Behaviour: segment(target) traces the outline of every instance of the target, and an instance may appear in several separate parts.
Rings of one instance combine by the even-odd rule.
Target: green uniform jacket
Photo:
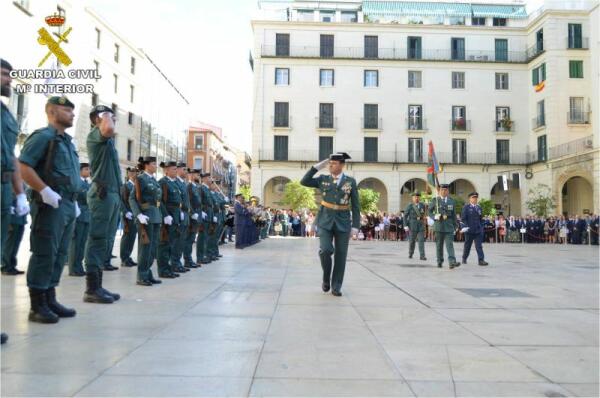
[[[129,198],[129,204],[134,215],[136,218],[139,214],[143,214],[149,217],[149,223],[156,224],[161,224],[162,220],[161,213],[156,204],[161,201],[162,192],[160,184],[156,180],[155,178],[145,173],[141,173],[137,178],[141,192],[142,203],[138,203],[136,196],[136,192],[135,188],[131,190]],[[141,207],[147,207],[144,209]]]
[[[0,117],[1,127],[1,157],[0,159],[2,171],[14,171],[14,158],[15,160],[14,149],[16,144],[19,131],[19,127],[15,119],[6,106],[1,102],[1,113]],[[11,206],[9,202],[7,206]]]
[[[405,216],[408,221],[408,226],[411,232],[419,232],[424,231],[423,217],[427,217],[425,210],[425,205],[419,202],[418,204],[411,203],[406,207],[405,212]]]
[[[114,138],[107,138],[102,136],[98,127],[94,127],[87,136],[87,150],[90,157],[90,165],[92,176],[91,198],[95,196],[93,194],[97,189],[97,184],[105,186],[108,193],[119,193],[122,179],[117,152],[114,143]]]
[[[158,181],[161,187],[161,198],[160,209],[163,219],[169,215],[173,217],[172,225],[179,225],[181,222],[180,215],[181,211],[182,197],[180,189],[176,179],[172,180],[165,176]],[[163,191],[166,186],[167,196],[165,201],[163,195]]]
[[[121,206],[122,216],[125,217],[126,212],[132,212],[129,202],[130,193],[135,189],[133,182],[129,181],[128,179],[121,187]]]
[[[87,202],[87,193],[90,188],[90,184],[85,180],[81,180],[80,189],[77,196],[77,201],[81,212],[80,216],[76,220],[76,222],[89,223],[90,221],[90,215],[89,208]]]
[[[213,197],[210,190],[206,185],[202,184],[200,187],[202,207],[202,211],[206,213],[207,217],[202,221],[205,223],[211,223],[214,215],[213,210]]]
[[[345,232],[349,231],[351,227],[356,228],[360,228],[360,206],[357,185],[355,179],[344,174],[336,186],[333,182],[333,178],[329,175],[314,176],[318,171],[316,168],[312,167],[301,180],[301,184],[308,187],[317,188],[321,191],[323,200],[329,203],[341,205],[351,205],[352,221],[350,218],[350,211],[344,210],[337,210],[331,209],[321,206],[318,213],[317,224],[319,228],[331,230],[334,224],[341,231]]]
[[[190,200],[186,182],[178,178],[177,177],[175,181],[180,190],[182,200],[181,203],[182,205],[181,210],[184,215],[184,220],[180,223],[185,226],[189,225],[190,219]]]
[[[187,190],[188,188],[188,194],[190,198],[190,205],[191,211],[190,209],[191,214],[196,213],[201,217],[202,206],[200,188],[197,184],[193,183],[188,183]],[[198,222],[201,219],[199,218]]]
[[[429,206],[429,214],[435,221],[433,227],[435,232],[453,233],[458,228],[458,224],[456,214],[456,202],[448,196],[446,202],[440,197],[434,197]],[[436,213],[439,214],[439,220],[435,220]]]

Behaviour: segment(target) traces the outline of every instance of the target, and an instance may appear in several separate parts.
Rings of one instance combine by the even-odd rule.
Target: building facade
[[[299,180],[311,165],[335,151],[346,151],[353,157],[346,170],[360,185],[381,192],[380,210],[396,212],[405,207],[412,189],[425,189],[428,142],[432,142],[443,169],[439,181],[451,184],[451,193],[464,199],[473,190],[492,200],[500,211],[517,215],[529,213],[525,204],[529,190],[541,183],[550,186],[558,204],[557,212],[598,212],[599,145],[598,134],[598,53],[597,2],[547,2],[540,10],[527,10],[524,3],[499,4],[495,3],[370,1],[352,1],[265,3],[261,13],[252,23],[255,38],[253,52],[254,94],[252,194],[263,197],[267,205],[278,206],[286,181]]]

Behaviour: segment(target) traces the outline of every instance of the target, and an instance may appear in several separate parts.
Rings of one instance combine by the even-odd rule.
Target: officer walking
[[[454,200],[448,196],[449,184],[440,184],[439,196],[432,199],[429,209],[429,215],[434,221],[433,225],[435,234],[437,264],[440,269],[444,260],[443,251],[443,247],[445,243],[448,256],[450,270],[461,265],[456,261],[453,243],[454,234],[457,228],[457,224],[455,204]]]
[[[305,186],[320,189],[323,198],[318,216],[317,223],[319,229],[320,245],[319,253],[323,272],[322,290],[327,293],[331,287],[333,296],[342,296],[341,290],[343,281],[350,234],[357,235],[360,224],[360,214],[359,199],[356,181],[343,173],[345,161],[351,157],[345,153],[337,153],[313,166],[301,180],[301,184]],[[313,176],[320,170],[324,169],[328,163],[330,175]],[[334,255],[334,265],[332,273],[332,255]]]
[[[19,157],[21,173],[25,181],[33,190],[31,235],[30,242],[31,255],[27,272],[27,283],[31,300],[30,321],[42,323],[57,323],[60,317],[74,317],[77,311],[65,307],[57,301],[55,288],[59,285],[60,278],[67,256],[76,218],[80,212],[76,199],[80,187],[79,166],[79,159],[70,135],[66,134],[65,130],[73,125],[74,113],[74,104],[65,97],[54,97],[47,99],[46,112],[49,122],[48,126],[35,131],[27,138]]]
[[[111,257],[113,239],[117,231],[120,206],[120,197],[119,192],[121,180],[121,174],[117,152],[114,141],[116,119],[113,111],[110,107],[99,105],[92,109],[89,116],[93,126],[87,137],[87,150],[90,161],[92,180],[92,184],[88,192],[87,199],[90,215],[90,230],[85,251],[86,281],[86,289],[83,298],[84,302],[109,304],[120,299],[120,295],[106,290],[103,286],[103,273],[102,268]]]
[[[186,187],[190,201],[190,224],[184,245],[183,254],[185,266],[189,268],[197,268],[201,266],[200,262],[194,262],[192,255],[193,245],[196,239],[200,222],[200,218],[202,210],[202,206],[199,183],[199,169],[188,169],[189,181],[186,186]]]
[[[466,264],[473,241],[474,241],[478,257],[478,264],[481,266],[487,266],[488,264],[484,259],[484,254],[482,246],[483,237],[482,216],[482,208],[477,204],[478,200],[478,192],[473,192],[469,194],[469,204],[462,207],[461,220],[464,225],[462,231],[464,232],[465,238],[464,248],[462,258],[462,264]]]
[[[162,217],[160,211],[160,202],[162,194],[160,185],[153,176],[157,168],[156,161],[156,157],[150,156],[138,158],[138,168],[141,172],[134,180],[134,189],[130,191],[129,201],[129,205],[137,223],[136,229],[138,233],[138,257],[137,284],[143,286],[150,286],[163,282],[154,278],[151,269],[152,264],[156,256]],[[169,269],[162,277],[169,278],[174,278]]]
[[[410,231],[409,250],[409,258],[412,258],[415,250],[415,243],[418,241],[420,260],[426,260],[424,242],[424,234],[425,228],[424,224],[426,216],[426,209],[424,204],[420,202],[420,193],[416,191],[412,195],[412,203],[408,205],[405,211],[405,216],[408,221],[408,226]]]
[[[196,249],[197,251],[197,261],[203,264],[209,264],[212,260],[209,256],[208,249],[209,233],[209,229],[212,222],[213,212],[213,198],[208,185],[210,182],[210,173],[201,173],[200,176],[202,180],[202,183],[200,187],[202,208],[201,218],[201,222],[199,226],[199,230]]]
[[[90,185],[87,180],[90,175],[89,163],[80,163],[80,176],[81,182],[77,197],[77,202],[81,212],[80,216],[77,218],[71,244],[69,249],[68,266],[70,276],[82,277],[86,275],[83,265],[84,251],[89,232],[90,215],[87,203],[87,192],[89,191]]]
[[[24,274],[24,271],[19,270],[16,268],[17,264],[17,255],[24,233],[25,226],[27,223],[27,215],[20,216],[16,214],[13,206],[10,213],[10,222],[7,233],[7,238],[2,255],[2,266],[1,271],[3,275],[19,275]]]
[[[126,169],[127,173],[127,180],[121,188],[121,204],[123,228],[123,233],[120,244],[120,251],[121,267],[133,267],[138,265],[131,257],[137,233],[136,224],[133,217],[133,213],[129,201],[130,195],[134,188],[134,183],[137,173],[137,169],[134,167],[129,167]]]

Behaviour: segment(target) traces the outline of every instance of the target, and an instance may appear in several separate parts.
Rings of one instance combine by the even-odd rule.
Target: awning
[[[512,19],[527,18],[527,14],[524,6],[514,5],[490,5],[472,4],[473,17],[489,17],[508,18]]]
[[[525,7],[518,5],[481,5],[466,3],[452,3],[430,2],[379,0],[364,0],[362,9],[366,15],[377,16],[433,16],[468,17],[472,16],[477,17],[523,18],[527,18]]]

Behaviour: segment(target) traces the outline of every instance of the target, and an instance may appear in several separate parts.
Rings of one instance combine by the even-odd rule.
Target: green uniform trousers
[[[445,242],[447,254],[448,252],[448,259],[450,263],[456,262],[455,253],[453,245],[454,234],[451,232],[435,232],[436,245],[436,249],[437,263],[440,264],[444,261],[443,247]]]
[[[215,257],[218,253],[218,235],[219,225],[218,223],[216,224],[211,224],[213,228],[213,232],[208,234],[208,246],[207,251],[209,258],[210,256]]]
[[[184,242],[183,255],[184,261],[187,265],[194,262],[192,255],[193,247],[197,235],[198,223],[194,221],[191,221],[191,229],[187,226],[186,230]]]
[[[196,251],[196,257],[198,262],[203,261],[208,261],[208,239],[209,241],[208,229],[210,224],[206,222],[202,222],[198,233]]]
[[[24,233],[25,225],[15,224],[9,224],[8,229],[7,237],[2,253],[2,271],[11,271],[16,269],[17,263],[17,256],[20,244],[22,240]],[[10,214],[8,217],[10,218]]]
[[[11,218],[10,211],[10,207],[12,204],[12,183],[2,183],[1,186],[1,193],[0,191],[1,199],[0,205],[1,211],[1,228],[0,232],[1,236],[0,245],[1,252],[4,253],[5,249],[5,246],[8,234],[8,230]]]
[[[172,225],[166,225],[168,235],[168,239],[163,242],[160,238],[160,230],[159,228],[158,251],[157,257],[158,263],[158,270],[160,275],[170,270],[171,272],[178,262],[177,253],[178,240],[180,239],[180,225],[176,224]]]
[[[124,232],[121,238],[120,247],[120,258],[122,262],[124,262],[131,258],[132,253],[134,246],[137,233],[137,229],[136,224],[134,220],[124,219],[124,221],[129,229],[127,233]]]
[[[99,199],[94,192],[94,195],[88,195],[88,204],[90,215],[89,235],[87,241],[85,251],[85,264],[87,272],[96,272],[101,269],[103,265],[110,261],[114,239],[118,227],[118,223],[120,204],[120,197],[118,193],[107,193],[105,199]]]
[[[83,265],[83,262],[85,247],[89,232],[89,222],[80,222],[76,221],[73,237],[69,248],[68,265],[70,273],[78,273],[85,272]]]
[[[340,231],[334,222],[332,229],[327,229],[319,228],[320,249],[319,252],[323,274],[323,282],[331,285],[332,289],[337,290],[341,290],[345,271],[346,259],[351,231]],[[332,254],[334,258],[332,271]]]
[[[178,225],[179,231],[179,236],[177,240],[175,245],[171,263],[172,267],[182,267],[181,259],[184,249],[188,231],[189,229],[189,225],[180,224]]]
[[[157,250],[161,224],[156,223],[143,225],[148,235],[149,240],[149,244],[143,244],[141,234],[142,226],[137,221],[138,241],[138,248],[137,263],[138,261],[137,277],[139,281],[148,280],[152,274],[151,267],[157,254]]]
[[[31,213],[32,219],[30,241],[30,248],[31,254],[27,271],[27,284],[29,288],[45,290],[58,286],[64,265],[67,259],[68,251],[75,225],[75,206],[73,201],[63,197],[57,209],[45,204],[31,201]]]
[[[419,253],[421,258],[425,257],[424,233],[423,231],[416,231],[410,230],[409,247],[409,256],[412,256],[414,254],[416,242],[418,241],[418,247]]]

